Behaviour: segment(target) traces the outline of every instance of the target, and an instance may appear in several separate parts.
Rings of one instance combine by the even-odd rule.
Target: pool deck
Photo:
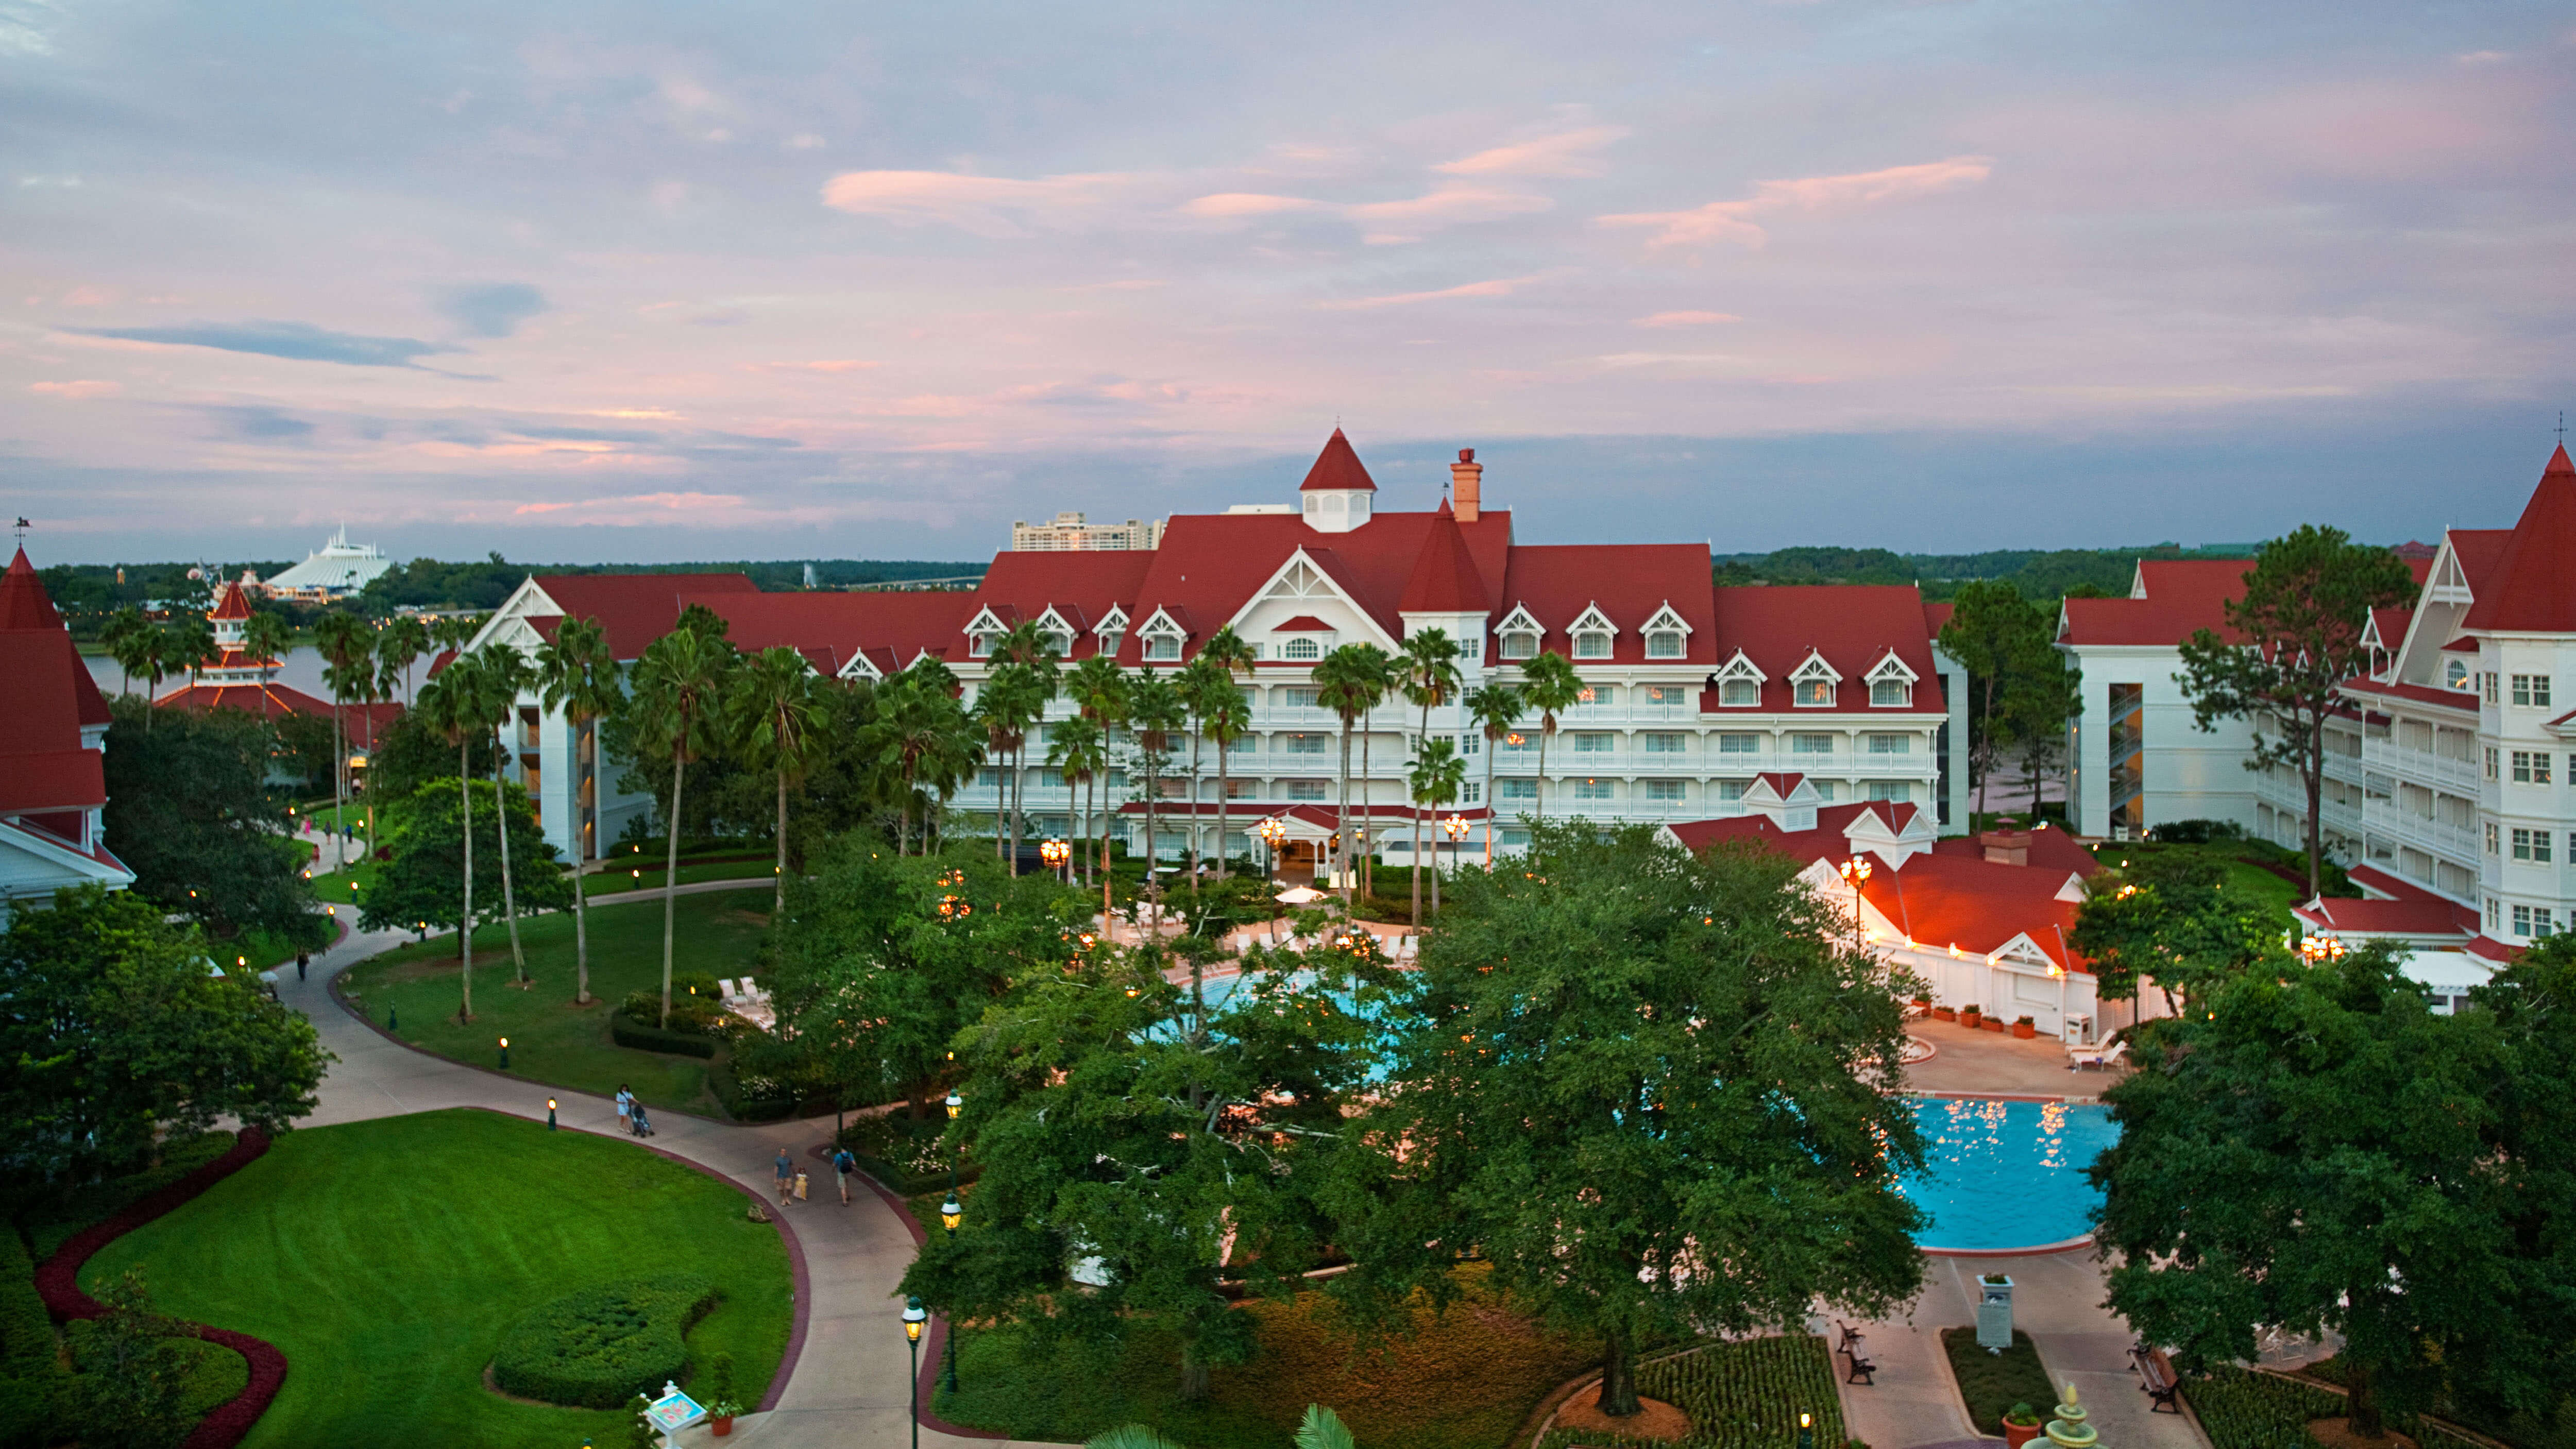
[[[1906,1084],[1913,1090],[1930,1093],[2088,1100],[2126,1075],[2126,1068],[2068,1070],[2066,1048],[2053,1038],[2016,1039],[2008,1035],[1926,1019],[1908,1023],[1908,1033],[1936,1048],[1931,1059],[1906,1068]]]
[[[1977,1276],[2000,1272],[2014,1279],[2016,1326],[2031,1335],[2054,1382],[2076,1384],[2104,1449],[2209,1449],[2209,1442],[2188,1415],[2156,1414],[2128,1359],[2136,1335],[2104,1306],[2104,1268],[2087,1245],[2067,1250],[2018,1254],[1931,1254],[1923,1292],[1904,1314],[1861,1325],[1863,1355],[1877,1364],[1874,1385],[1846,1384],[1839,1390],[1850,1433],[1876,1449],[1912,1449],[1989,1444],[1969,1422],[1937,1334],[1944,1327],[1974,1325]],[[2068,1071],[2064,1047],[2053,1039],[2029,1040],[1927,1020],[1910,1024],[1911,1033],[1937,1048],[1932,1058],[1906,1069],[1907,1087],[1923,1093],[2088,1101],[2126,1074],[2124,1069]],[[1836,1321],[1820,1317],[1811,1325],[1831,1343],[1840,1341]],[[1838,1381],[1847,1362],[1835,1357]]]

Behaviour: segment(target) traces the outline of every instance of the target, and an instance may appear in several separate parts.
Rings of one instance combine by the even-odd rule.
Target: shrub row
[[[675,1030],[666,1030],[636,1022],[622,1011],[611,1016],[611,1038],[617,1046],[651,1052],[713,1058],[719,1043],[714,1037]]]
[[[1842,1445],[1846,1437],[1830,1355],[1823,1340],[1811,1335],[1766,1337],[1718,1345],[1643,1364],[1636,1370],[1640,1395],[1669,1402],[1686,1414],[1692,1427],[1682,1449],[1796,1449],[1800,1413],[1812,1414],[1815,1444]],[[1544,1435],[1534,1449],[1652,1449],[1656,1442],[1561,1428]]]
[[[506,1392],[547,1402],[581,1407],[616,1408],[641,1391],[658,1398],[660,1384],[686,1376],[685,1329],[714,1306],[717,1294],[711,1282],[690,1274],[612,1283],[559,1298],[524,1314],[504,1332],[492,1363],[495,1383]]]
[[[2001,1437],[2003,1416],[2017,1403],[2026,1403],[2039,1412],[2044,1422],[2059,1395],[2028,1333],[2015,1329],[2010,1347],[2000,1354],[1991,1354],[1979,1346],[1975,1327],[1956,1327],[1940,1330],[1943,1345],[1973,1424],[1984,1435]]]
[[[2344,1416],[2349,1406],[2344,1396],[2311,1384],[2230,1366],[2217,1368],[2204,1377],[2186,1381],[2184,1391],[2216,1449],[2321,1449],[2320,1443],[2307,1427],[2310,1420]],[[2479,1449],[2473,1442],[2430,1422],[2392,1412],[2389,1427],[2412,1437],[2425,1449]]]
[[[46,1443],[69,1377],[60,1364],[58,1341],[48,1313],[33,1283],[34,1266],[17,1231],[0,1223],[0,1395],[11,1407],[0,1419],[0,1446],[10,1449]]]
[[[708,1073],[708,1085],[728,1114],[740,1122],[765,1122],[783,1120],[794,1113],[797,1105],[793,1098],[782,1093],[770,1082],[756,1081],[747,1086],[735,1075],[729,1056],[712,1060]]]
[[[110,1178],[31,1205],[22,1216],[32,1258],[42,1262],[78,1232],[105,1220],[223,1156],[237,1145],[236,1134],[226,1130],[170,1139],[163,1144],[161,1164],[124,1176]]]

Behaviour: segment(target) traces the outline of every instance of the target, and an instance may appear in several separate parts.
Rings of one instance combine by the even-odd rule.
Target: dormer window
[[[1500,634],[1501,644],[1500,657],[1507,661],[1525,661],[1535,658],[1538,651],[1539,634],[1527,631],[1509,631]]]
[[[1756,708],[1761,702],[1761,688],[1765,678],[1761,670],[1739,650],[1726,666],[1711,678],[1723,708]]]
[[[1674,660],[1686,657],[1687,642],[1690,626],[1667,601],[1643,627],[1645,656],[1648,660]]]
[[[1143,638],[1143,659],[1149,662],[1177,662],[1181,656],[1181,641],[1177,636],[1160,635]]]
[[[1836,702],[1840,676],[1820,655],[1811,652],[1807,659],[1790,677],[1792,704],[1800,708],[1831,708]]]
[[[1069,632],[1047,631],[1041,636],[1050,655],[1058,659],[1063,659],[1070,654],[1073,643],[1073,637]]]
[[[2465,691],[2471,688],[2469,672],[2464,661],[2454,658],[2445,662],[2445,683],[2448,688],[2459,691]]]
[[[1543,626],[1524,606],[1514,608],[1493,630],[1500,640],[1500,658],[1505,661],[1526,661],[1536,657],[1544,632]]]
[[[1597,605],[1593,603],[1567,628],[1572,640],[1572,656],[1578,660],[1605,660],[1611,658],[1616,627]]]
[[[1891,649],[1865,677],[1870,685],[1870,703],[1872,708],[1906,708],[1912,705],[1916,676]]]
[[[969,636],[969,658],[981,659],[989,657],[998,641],[999,636],[987,633],[977,633]]]
[[[1323,651],[1320,641],[1310,637],[1299,637],[1287,640],[1281,645],[1280,658],[1289,661],[1314,661],[1321,659]]]

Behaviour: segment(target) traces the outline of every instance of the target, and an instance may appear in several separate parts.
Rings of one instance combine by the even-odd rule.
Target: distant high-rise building
[[[1089,525],[1082,512],[1059,512],[1051,523],[1039,524],[1014,521],[1011,547],[1013,551],[1067,551],[1152,550],[1159,547],[1167,520],[1147,523],[1132,519],[1120,524]]]

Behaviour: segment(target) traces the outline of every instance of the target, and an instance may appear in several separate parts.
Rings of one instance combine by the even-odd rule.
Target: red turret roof
[[[0,576],[0,631],[39,630],[60,630],[64,625],[22,547],[16,553],[4,576]]]
[[[1337,490],[1376,491],[1376,486],[1341,429],[1336,427],[1301,485],[1300,491]]]
[[[2477,588],[2475,600],[2461,627],[2472,630],[2554,633],[2576,631],[2576,467],[2562,444],[2556,449],[2495,567],[2493,586]]]
[[[245,592],[238,582],[229,581],[223,584],[217,596],[216,606],[208,616],[211,621],[221,621],[247,619],[253,612],[247,600]]]
[[[108,708],[22,548],[0,579],[0,678],[9,681],[9,703],[0,713],[0,814],[85,809],[105,801],[101,752],[84,746],[83,728],[108,723]]]
[[[1491,605],[1475,562],[1451,510],[1444,502],[1427,531],[1398,607],[1398,613],[1488,613]]]

